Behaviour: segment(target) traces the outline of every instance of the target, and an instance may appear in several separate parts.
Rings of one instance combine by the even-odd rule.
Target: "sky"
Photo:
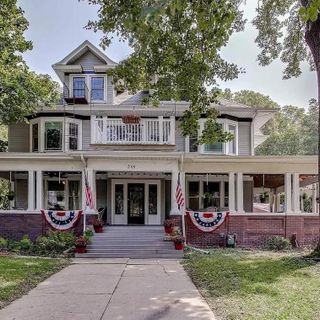
[[[98,47],[103,34],[84,29],[88,21],[97,19],[97,6],[88,5],[87,1],[79,0],[18,0],[18,4],[25,10],[25,16],[29,22],[29,28],[25,35],[27,39],[33,42],[33,50],[23,54],[25,59],[30,68],[38,73],[46,73],[51,75],[54,80],[59,81],[51,66],[61,60],[82,42],[88,40]],[[316,77],[315,72],[311,72],[307,64],[303,65],[303,72],[300,77],[287,80],[282,80],[282,72],[285,66],[279,61],[273,62],[270,66],[264,67],[258,65],[257,60],[258,49],[254,41],[257,32],[250,23],[255,13],[255,7],[256,1],[248,1],[245,10],[245,16],[249,21],[244,32],[233,34],[227,46],[223,48],[222,55],[226,59],[245,69],[245,73],[239,75],[238,79],[226,82],[219,82],[220,88],[230,88],[233,92],[245,89],[256,91],[269,96],[280,105],[294,105],[307,108],[309,99],[317,97]],[[127,44],[115,40],[105,52],[108,57],[117,62],[128,56],[131,51]]]

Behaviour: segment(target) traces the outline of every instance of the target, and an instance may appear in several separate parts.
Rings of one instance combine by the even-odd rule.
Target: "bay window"
[[[51,151],[56,150],[62,150],[62,122],[54,121],[56,122],[45,122],[45,150]]]
[[[32,152],[38,152],[39,150],[39,125],[38,123],[34,123],[33,125],[32,123]]]
[[[78,150],[78,137],[79,133],[78,126],[79,128],[78,124],[74,123],[69,123],[69,150]]]

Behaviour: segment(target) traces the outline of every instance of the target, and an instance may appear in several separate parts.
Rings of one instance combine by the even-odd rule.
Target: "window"
[[[62,122],[45,122],[45,150],[62,150]]]
[[[47,196],[47,209],[56,210],[65,210],[66,206],[65,195],[65,180],[61,181],[48,181]]]
[[[39,127],[38,123],[36,123],[32,125],[32,151],[34,152],[38,152],[39,150],[39,140],[38,135],[39,131]]]
[[[189,136],[189,152],[198,152],[198,144],[196,143],[198,143],[197,139],[198,141],[198,135],[196,134],[194,134]]]
[[[158,188],[157,184],[149,184],[149,214],[152,215],[157,215],[157,196],[157,192]]]
[[[232,135],[233,133],[234,139],[230,141],[229,142],[229,154],[236,154],[236,126],[234,125],[229,125],[229,131]]]
[[[104,77],[92,77],[91,80],[91,100],[99,101],[103,101],[104,99]]]
[[[116,184],[115,187],[115,214],[119,215],[124,214],[124,185],[122,184]]]
[[[223,143],[221,142],[217,142],[213,144],[205,144],[204,147],[204,151],[210,153],[223,153]],[[222,124],[218,124],[222,127],[224,126]]]
[[[73,80],[73,97],[79,98],[84,97],[85,97],[85,77],[74,77]]]
[[[189,208],[192,210],[198,210],[199,208],[199,182],[197,181],[190,181],[188,185],[189,187]]]
[[[204,208],[213,207],[219,208],[220,206],[220,183],[218,182],[203,182],[204,202]]]
[[[78,124],[73,123],[69,123],[69,150],[78,150],[78,134],[79,136]]]

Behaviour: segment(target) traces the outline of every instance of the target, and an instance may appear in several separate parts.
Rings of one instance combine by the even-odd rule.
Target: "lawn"
[[[6,256],[0,256],[0,309],[10,302],[28,291],[41,281],[62,268],[67,264],[67,261],[62,259],[36,258],[29,258]]]
[[[288,320],[304,319],[305,320],[320,319],[320,263],[304,260],[296,253],[281,254],[268,252],[231,250],[216,250],[210,252],[210,255],[192,254],[188,255],[184,262],[185,268],[190,276],[213,310],[217,319]]]

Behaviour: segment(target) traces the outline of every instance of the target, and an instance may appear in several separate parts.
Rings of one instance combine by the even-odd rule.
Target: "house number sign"
[[[128,164],[127,167],[128,170],[132,170],[136,169],[136,165],[134,164]]]

